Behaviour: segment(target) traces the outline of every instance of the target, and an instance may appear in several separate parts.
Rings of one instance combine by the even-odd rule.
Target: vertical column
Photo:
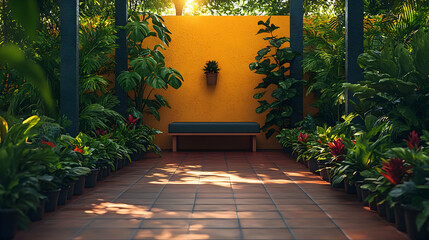
[[[292,78],[299,79],[303,79],[303,70],[302,66],[303,54],[303,15],[304,11],[303,6],[303,0],[290,0],[290,45],[293,50],[301,54],[293,60],[291,64],[291,69],[290,73]],[[297,95],[292,100],[293,114],[291,118],[291,125],[303,119],[303,88],[299,87],[297,90]]]
[[[72,136],[76,136],[79,131],[79,37],[78,33],[79,21],[79,0],[60,0],[60,55],[61,59],[60,68],[60,109],[61,115],[64,115],[73,123],[65,129]]]
[[[117,79],[121,72],[128,70],[128,59],[127,42],[126,33],[125,29],[119,29],[117,33],[117,37],[118,37],[117,41],[118,47],[116,50],[115,55],[116,64],[115,69],[115,78]],[[116,26],[120,26],[122,27],[127,25],[128,19],[128,0],[115,0],[115,20]],[[116,110],[121,114],[124,115],[126,114],[126,110],[128,106],[128,97],[126,92],[119,86],[118,81],[115,81],[115,87],[116,95],[120,103]]]
[[[360,81],[363,77],[363,71],[359,66],[357,62],[358,56],[362,53],[364,49],[363,45],[364,41],[363,30],[363,17],[364,19],[363,4],[364,6],[363,0],[346,0],[345,4],[346,38],[345,36],[346,46],[345,66],[346,78],[346,82],[352,83],[356,83]],[[350,90],[346,90],[345,95],[345,108],[346,114],[350,113],[354,111],[352,106],[349,100],[356,102],[359,100],[351,95]]]

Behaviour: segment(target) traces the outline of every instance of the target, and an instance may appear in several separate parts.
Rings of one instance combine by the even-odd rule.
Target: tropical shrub
[[[289,64],[298,54],[288,47],[281,47],[290,40],[285,37],[279,37],[274,35],[274,31],[279,28],[270,22],[272,18],[268,18],[265,22],[260,20],[257,25],[263,25],[257,34],[265,34],[269,35],[263,39],[270,43],[266,48],[259,50],[255,58],[256,62],[250,63],[249,68],[257,74],[264,75],[262,82],[257,85],[255,89],[263,89],[264,91],[254,95],[254,98],[258,100],[260,106],[256,108],[256,113],[262,114],[269,110],[266,116],[265,124],[261,128],[265,133],[267,139],[280,130],[290,125],[290,118],[293,114],[293,110],[291,100],[298,94],[297,89],[305,83],[305,81],[291,78],[286,74],[290,69]],[[274,100],[270,102],[267,100],[261,100],[267,92],[270,87],[276,88],[271,92],[271,96]]]
[[[421,31],[415,34],[411,44],[411,49],[409,50],[402,44],[395,45],[391,43],[385,45],[384,49],[380,52],[374,51],[362,54],[359,58],[359,63],[364,70],[365,79],[356,84],[345,83],[344,86],[352,90],[359,99],[359,105],[355,108],[362,114],[372,114],[380,117],[387,116],[393,125],[392,130],[396,139],[413,129],[420,133],[424,129],[428,129],[429,115],[429,102],[427,96],[429,93],[429,88],[427,83],[429,80],[429,58],[427,54],[429,50],[429,35]]]
[[[176,70],[166,66],[163,55],[161,51],[166,49],[164,45],[158,44],[150,48],[144,46],[144,40],[150,37],[156,37],[162,41],[167,47],[171,40],[171,33],[164,24],[164,20],[159,16],[152,13],[143,13],[143,16],[138,15],[132,16],[132,21],[128,23],[126,27],[130,59],[130,69],[121,73],[118,79],[120,86],[127,92],[131,92],[130,104],[130,113],[135,116],[142,118],[144,112],[152,115],[158,120],[160,120],[159,109],[163,107],[171,107],[163,95],[157,94],[152,95],[154,90],[159,89],[168,89],[169,86],[177,89],[181,87],[183,79],[182,75]],[[151,26],[155,31],[150,30]]]

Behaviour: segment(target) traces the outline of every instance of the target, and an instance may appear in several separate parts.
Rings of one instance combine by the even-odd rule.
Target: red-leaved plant
[[[140,118],[137,118],[133,117],[130,113],[126,123],[126,126],[130,128],[128,129],[131,129],[135,127],[139,119]]]
[[[78,152],[82,154],[84,153],[83,149],[82,149],[77,146],[76,146],[74,150],[76,152]]]
[[[382,175],[393,184],[396,185],[400,183],[401,183],[402,178],[407,171],[412,167],[410,166],[404,166],[405,161],[401,159],[397,158],[391,158],[387,161],[384,161],[381,174]]]
[[[333,161],[337,161],[341,162],[341,161],[345,160],[345,156],[347,152],[347,151],[343,142],[343,139],[339,138],[331,142],[328,143],[330,149],[331,149],[330,153],[331,153],[333,157]]]
[[[96,135],[99,136],[103,136],[109,133],[108,132],[107,130],[99,129],[95,131]]]
[[[57,146],[53,143],[49,141],[46,141],[42,140],[42,144],[48,145],[49,146],[53,148]]]
[[[411,149],[417,150],[419,149],[419,145],[421,140],[417,133],[414,130],[409,134],[408,139],[403,139],[403,141],[407,143],[408,148]]]
[[[303,143],[307,143],[308,140],[310,136],[311,135],[307,134],[300,132],[298,136],[298,141]]]

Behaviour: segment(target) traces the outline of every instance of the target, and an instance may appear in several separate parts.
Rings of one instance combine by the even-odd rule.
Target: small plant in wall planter
[[[218,66],[218,62],[213,60],[208,60],[210,61],[207,61],[203,69],[206,75],[207,85],[216,85],[217,81],[217,76],[220,70]]]

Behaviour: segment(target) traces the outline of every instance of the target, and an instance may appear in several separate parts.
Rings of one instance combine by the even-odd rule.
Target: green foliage
[[[36,116],[32,116],[21,123],[14,125],[7,131],[4,127],[0,144],[0,209],[16,209],[19,213],[19,226],[23,228],[28,223],[28,219],[26,215],[26,211],[37,208],[39,201],[44,198],[40,193],[41,181],[52,181],[52,176],[43,175],[47,169],[48,164],[58,160],[58,158],[51,149],[35,149],[31,144],[27,143],[27,139],[37,135],[40,118]],[[5,120],[2,125],[5,126]]]
[[[272,134],[280,129],[287,127],[290,123],[290,118],[293,114],[293,110],[291,104],[291,99],[297,95],[297,88],[306,82],[303,80],[298,80],[288,77],[287,73],[290,69],[289,64],[298,54],[287,47],[282,47],[282,45],[290,40],[285,37],[279,37],[273,34],[278,27],[270,23],[271,17],[266,22],[259,21],[257,25],[263,25],[257,34],[267,34],[270,36],[263,38],[270,43],[266,48],[259,50],[255,58],[256,62],[250,64],[249,68],[257,74],[265,75],[262,82],[254,89],[265,89],[265,91],[255,94],[253,98],[258,99],[260,106],[256,109],[256,113],[261,114],[269,110],[266,116],[265,124],[260,129],[266,133],[266,139],[273,135]],[[261,100],[266,93],[268,88],[272,86],[275,87],[270,96],[275,100],[269,103],[268,100]]]
[[[152,13],[146,13],[142,16],[133,16],[131,21],[126,26],[129,44],[130,62],[130,69],[121,73],[117,80],[122,88],[127,92],[131,92],[132,97],[130,99],[131,107],[137,116],[141,117],[145,113],[151,114],[158,120],[160,120],[159,109],[170,106],[166,99],[162,96],[158,94],[151,95],[155,89],[168,89],[169,86],[177,89],[181,87],[183,80],[182,75],[176,70],[166,66],[163,55],[160,49],[166,50],[163,45],[156,45],[152,48],[146,48],[143,43],[146,38],[151,37],[156,37],[161,40],[164,44],[168,46],[171,39],[170,35],[171,33],[163,23],[164,21],[161,17]],[[155,31],[149,30],[150,25]],[[151,20],[151,25],[148,24]]]
[[[309,19],[308,23],[305,27],[304,41],[305,47],[303,66],[304,72],[308,73],[310,77],[307,90],[307,95],[313,93],[317,99],[312,105],[319,109],[318,116],[322,122],[332,125],[339,121],[344,113],[344,92],[342,84],[345,80],[345,35],[343,29],[344,23],[341,18],[335,17],[328,17],[316,16]]]
[[[205,73],[218,73],[220,70],[218,66],[218,62],[214,60],[209,60],[211,61],[207,61],[203,69]]]
[[[406,49],[403,44],[393,45],[392,43],[386,44],[384,48],[381,52],[373,51],[361,55],[358,60],[360,65],[364,69],[365,79],[357,84],[351,84],[347,83],[343,86],[351,89],[360,101],[359,105],[356,109],[363,114],[370,113],[377,116],[387,116],[392,122],[395,135],[400,135],[411,130],[421,131],[428,128],[429,114],[429,102],[427,98],[429,91],[428,79],[429,73],[429,60],[427,53],[429,50],[429,35],[421,31],[415,34],[411,46],[411,50]]]

